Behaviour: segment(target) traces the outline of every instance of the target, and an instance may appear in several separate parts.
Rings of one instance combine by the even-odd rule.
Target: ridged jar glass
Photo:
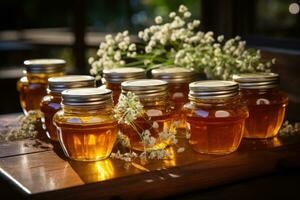
[[[287,94],[279,89],[279,75],[274,73],[254,73],[250,74],[246,74],[234,75],[233,78],[235,81],[239,83],[240,88],[240,92],[244,101],[246,101],[249,111],[249,117],[246,121],[245,131],[244,136],[246,138],[261,138],[261,139],[273,137],[277,135],[280,128],[284,119],[285,114],[285,110],[288,103],[288,98]]]
[[[103,81],[105,88],[112,90],[113,94],[113,99],[115,105],[118,101],[121,91],[121,83],[125,81],[140,79],[144,79],[146,75],[145,70],[141,68],[131,67],[122,67],[124,68],[104,69],[103,72]]]
[[[116,122],[113,117],[113,107],[111,90],[98,88],[81,88],[79,89],[70,89],[62,92],[62,109],[55,114],[53,120],[58,130],[58,138],[65,155],[71,159],[79,161],[93,161],[106,159],[110,154],[114,146],[119,129]]]
[[[161,68],[153,69],[151,72],[153,78],[163,80],[168,82],[168,88],[169,96],[170,100],[174,103],[176,112],[176,117],[175,115],[176,120],[178,123],[177,128],[180,129],[185,129],[186,127],[183,114],[182,113],[182,109],[185,104],[188,103],[189,83],[191,83],[195,78],[195,74],[193,70],[185,68],[177,67],[164,67],[166,68]]]
[[[17,88],[19,95],[20,103],[24,113],[27,114],[28,111],[33,110],[40,110],[40,103],[42,99],[47,93],[48,82],[48,78],[53,77],[62,76],[64,75],[66,62],[60,59],[34,59],[32,60],[28,60],[24,61],[25,68],[24,72],[25,76],[20,79],[17,83]]]
[[[189,85],[190,90],[189,95],[190,102],[184,106],[184,111],[190,134],[189,142],[192,148],[199,153],[210,154],[227,154],[237,150],[243,135],[245,120],[248,116],[248,111],[246,105],[241,101],[241,97],[238,93],[238,84],[231,81],[216,81],[212,80],[210,81],[200,81],[194,82]]]
[[[61,103],[62,99],[61,94],[64,90],[75,88],[94,87],[95,87],[95,81],[94,77],[90,76],[80,75],[67,75],[69,76],[53,77],[48,79],[48,91],[46,96],[44,96],[41,102],[40,108],[44,115],[43,120],[48,138],[54,141],[58,141],[57,134],[57,130],[53,123],[53,117],[55,113],[61,109]]]
[[[144,79],[140,80],[136,80],[123,82],[121,85],[123,94],[128,94],[126,93],[131,92],[138,96],[139,99],[143,106],[144,112],[141,117],[138,117],[134,122],[135,128],[130,125],[124,124],[120,124],[120,131],[129,138],[132,149],[140,151],[149,150],[153,150],[165,148],[170,143],[167,141],[161,141],[159,138],[159,134],[163,132],[170,132],[175,131],[173,124],[174,120],[174,107],[168,99],[168,83],[164,81],[160,80],[152,79]],[[156,139],[156,142],[153,147],[149,147],[145,146],[142,142],[141,135],[144,130],[150,130],[150,135]],[[157,127],[153,128],[154,122],[157,123]]]

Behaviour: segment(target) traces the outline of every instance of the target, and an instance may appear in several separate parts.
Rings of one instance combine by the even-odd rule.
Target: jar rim
[[[279,75],[275,73],[267,73],[261,72],[263,73],[251,73],[239,74],[233,75],[233,80],[238,83],[239,83],[240,88],[255,89],[265,89],[277,87],[279,84]]]
[[[91,76],[85,75],[65,75],[67,76],[52,77],[48,79],[48,88],[51,92],[55,92],[60,93],[64,91],[65,90],[75,88],[94,87],[95,87],[95,78]]]
[[[83,106],[100,105],[110,103],[112,102],[112,91],[108,89],[102,88],[75,88],[77,89],[72,89],[64,90],[62,93],[62,103],[63,105],[76,106]]]
[[[47,73],[45,74],[54,73],[64,72],[65,70],[66,61],[62,59],[47,59],[42,58],[40,59],[35,59],[25,60],[24,63],[25,68],[27,73],[38,74],[40,74]]]
[[[237,95],[238,95],[238,88],[239,88],[237,83],[232,81],[209,80],[208,80],[204,80],[206,81],[199,81],[193,82],[189,84],[190,91],[189,92],[189,99],[193,100],[196,99],[217,99],[233,97]]]
[[[104,69],[103,72],[103,77],[105,80],[105,81],[113,83],[120,83],[124,81],[130,80],[141,79],[145,78],[145,71],[143,68],[133,67],[122,67],[122,68]]]
[[[159,67],[161,68],[156,68],[151,71],[152,77],[158,79],[164,80],[170,83],[175,83],[190,82],[195,79],[195,75],[194,70],[186,68],[178,67]]]

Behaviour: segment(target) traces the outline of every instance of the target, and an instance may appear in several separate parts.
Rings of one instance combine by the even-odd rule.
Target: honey
[[[281,126],[284,119],[285,113],[285,109],[288,103],[288,98],[286,93],[280,91],[279,86],[279,78],[278,74],[272,73],[257,73],[255,74],[246,74],[236,75],[233,77],[235,81],[239,83],[240,87],[240,92],[244,101],[246,101],[249,111],[249,118],[246,120],[244,136],[246,138],[268,138],[276,136]]]
[[[62,110],[58,111],[54,116],[54,123],[58,130],[58,139],[66,156],[73,160],[84,161],[93,161],[105,159],[109,156],[115,144],[117,133],[119,130],[116,122],[113,117],[112,108],[112,99],[111,90],[96,88],[81,88],[77,89],[70,89],[62,92]]]
[[[53,123],[53,117],[55,113],[61,109],[61,94],[64,90],[73,88],[94,87],[95,87],[95,81],[93,77],[92,76],[74,75],[68,75],[70,76],[53,77],[48,79],[48,85],[49,83],[48,91],[48,95],[44,96],[41,102],[40,108],[43,113],[44,117],[43,119],[46,131],[48,138],[52,140],[57,141],[57,130]]]
[[[103,70],[103,83],[105,84],[105,88],[112,90],[113,94],[113,100],[115,104],[117,103],[121,92],[121,83],[125,81],[145,78],[145,70],[141,68],[129,67],[123,67],[125,68],[121,68],[107,69]]]
[[[174,118],[174,106],[168,101],[167,82],[161,80],[151,79],[141,79],[143,80],[126,81],[121,84],[122,88],[122,93],[126,94],[128,91],[135,93],[138,97],[143,106],[144,111],[143,116],[139,117],[134,121],[135,127],[130,126],[132,125],[120,124],[120,131],[129,138],[132,149],[140,151],[149,150],[161,149],[166,147],[170,143],[167,141],[161,141],[159,138],[159,134],[163,132],[170,132],[175,131],[173,126]],[[153,147],[148,147],[143,144],[141,137],[141,133],[146,130],[150,130],[150,135],[156,139],[156,142]],[[153,128],[154,121],[158,126],[155,128]]]
[[[190,135],[189,142],[192,148],[199,153],[210,154],[227,154],[237,150],[243,135],[245,120],[248,116],[248,111],[246,105],[241,101],[241,97],[238,93],[238,87],[237,83],[230,81],[198,81],[192,83],[189,85],[190,89],[189,96],[190,102],[185,105],[184,108],[185,118],[188,125]]]
[[[189,83],[193,81],[194,79],[194,74],[193,70],[185,68],[175,67],[172,67],[168,68],[162,68],[154,69],[151,71],[153,78],[163,80],[168,82],[168,88],[169,96],[170,100],[174,103],[176,116],[175,117],[176,121],[178,122],[177,129],[185,129],[186,127],[183,114],[182,113],[182,109],[185,104],[188,103]]]
[[[17,83],[17,89],[19,93],[20,103],[24,113],[27,114],[28,111],[33,110],[40,110],[40,103],[43,97],[47,94],[48,80],[49,77],[64,76],[65,65],[65,61],[58,59],[35,59],[33,60],[27,60],[23,62],[26,68],[24,72],[26,76],[22,77]]]

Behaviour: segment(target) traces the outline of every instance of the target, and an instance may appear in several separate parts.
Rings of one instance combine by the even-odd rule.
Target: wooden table
[[[48,149],[33,146],[34,140],[25,140],[0,144],[0,174],[3,186],[11,189],[9,195],[20,198],[41,199],[145,199],[160,198],[192,191],[199,189],[204,189],[251,178],[273,173],[283,169],[287,170],[300,167],[300,136],[289,136],[287,137],[278,137],[267,140],[243,140],[241,145],[237,152],[224,156],[201,155],[192,151],[184,140],[180,140],[181,145],[185,146],[186,151],[173,157],[169,160],[151,162],[144,166],[127,164],[122,161],[111,159],[95,162],[81,162],[71,161],[65,158],[58,144],[53,144],[53,148]],[[0,117],[0,124],[15,124],[16,115],[7,115]]]

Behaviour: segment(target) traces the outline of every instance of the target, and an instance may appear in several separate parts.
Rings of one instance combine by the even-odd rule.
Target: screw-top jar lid
[[[48,89],[52,92],[55,92],[60,93],[65,90],[68,89],[76,88],[91,87],[95,87],[95,81],[94,77],[85,75],[66,75],[68,76],[53,77],[48,79],[48,83],[49,85]]]
[[[224,81],[212,80],[208,80],[206,81],[199,81],[191,83],[189,85],[190,90],[189,95],[189,99],[193,100],[196,99],[217,99],[233,97],[237,95],[238,95],[238,88],[239,88],[237,83],[232,81]]]
[[[34,59],[30,60],[26,60],[25,59],[24,64],[26,68],[26,72],[36,74],[40,74],[47,73],[45,74],[54,73],[64,72],[66,63],[65,60],[59,59]]]
[[[62,93],[62,103],[63,105],[76,106],[83,106],[102,105],[108,103],[112,103],[112,91],[108,89],[98,88],[79,88],[75,89],[71,89],[65,90]]]
[[[120,83],[124,81],[130,80],[141,79],[145,78],[145,70],[141,68],[131,67],[125,67],[123,68],[105,69],[103,71],[103,76],[105,80],[106,81],[112,83]]]
[[[167,94],[168,84],[166,81],[155,79],[139,79],[141,80],[136,80],[126,81],[121,83],[122,93],[126,94],[126,93],[130,91],[134,93],[138,96],[142,98],[145,97],[155,97],[166,96]]]
[[[255,89],[265,89],[277,87],[279,84],[279,75],[275,73],[244,73],[246,74],[233,75],[233,80],[239,83],[240,87],[240,88]]]
[[[166,68],[160,68],[154,69],[151,71],[153,78],[164,80],[170,83],[176,83],[189,82],[193,80],[195,75],[194,71],[191,69],[179,67],[172,67],[168,68],[164,67]]]

